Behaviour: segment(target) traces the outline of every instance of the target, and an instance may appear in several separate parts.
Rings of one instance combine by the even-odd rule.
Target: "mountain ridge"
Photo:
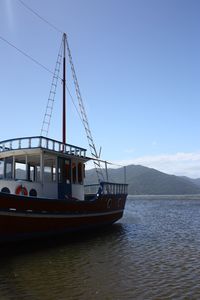
[[[140,165],[130,165],[126,167],[126,181],[129,185],[129,194],[136,195],[173,195],[196,194],[200,194],[200,180],[182,176],[170,175],[152,168],[145,167]],[[124,167],[116,169],[108,169],[108,172],[111,182],[124,182]],[[88,184],[94,183],[94,178],[96,178],[95,169],[86,170],[86,178],[85,183]]]

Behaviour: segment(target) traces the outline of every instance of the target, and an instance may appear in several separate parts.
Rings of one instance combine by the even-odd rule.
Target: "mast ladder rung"
[[[61,63],[62,57],[62,47],[60,47],[55,66],[54,71],[52,78],[51,86],[45,112],[41,130],[41,135],[45,132],[47,137],[48,135],[48,134],[50,126],[50,122],[52,117],[53,107],[54,105],[56,92],[58,81],[60,70]]]

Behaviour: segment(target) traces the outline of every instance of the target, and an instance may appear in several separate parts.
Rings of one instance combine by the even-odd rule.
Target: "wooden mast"
[[[66,142],[66,33],[64,33],[63,36],[63,122],[62,126],[63,130],[62,129],[63,137],[63,144],[67,143]]]

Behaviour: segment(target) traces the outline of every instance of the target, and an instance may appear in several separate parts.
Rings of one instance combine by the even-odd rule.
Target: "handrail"
[[[103,182],[102,182],[99,184],[89,184],[84,186],[85,190],[85,194],[100,194],[98,193],[105,194],[128,194],[128,184],[122,183]]]
[[[55,151],[57,152],[61,152],[67,154],[82,157],[86,157],[86,149],[69,144],[63,144],[62,142],[49,138],[42,136],[34,136],[30,137],[27,137],[17,138],[1,141],[0,142],[0,152],[3,152],[13,150],[25,149],[42,148]]]

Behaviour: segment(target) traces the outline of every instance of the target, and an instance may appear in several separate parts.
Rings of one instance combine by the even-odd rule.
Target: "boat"
[[[100,167],[100,160],[92,139],[82,100],[66,35],[65,33],[62,40],[63,46],[63,54],[58,56],[62,62],[63,68],[63,140],[59,141],[50,138],[44,135],[17,138],[5,140],[0,142],[0,242],[64,234],[77,231],[95,228],[112,224],[122,218],[125,206],[127,195],[127,184],[110,182],[107,175],[105,180],[99,178],[102,171]],[[95,153],[92,157],[87,156],[85,148],[66,143],[66,123],[65,119],[66,85],[66,45],[68,53],[76,89],[79,100],[86,132],[89,139],[90,147]],[[85,176],[85,163],[93,159],[98,177],[98,183],[87,185],[84,184]],[[52,99],[49,98],[43,124],[43,133],[45,125],[49,126],[51,116],[48,112],[48,109],[52,110],[51,103]],[[53,76],[52,86],[53,90],[56,86],[55,81],[59,78],[58,74]],[[61,61],[57,61],[56,73],[59,66]],[[55,91],[51,90],[51,96],[55,94]]]

